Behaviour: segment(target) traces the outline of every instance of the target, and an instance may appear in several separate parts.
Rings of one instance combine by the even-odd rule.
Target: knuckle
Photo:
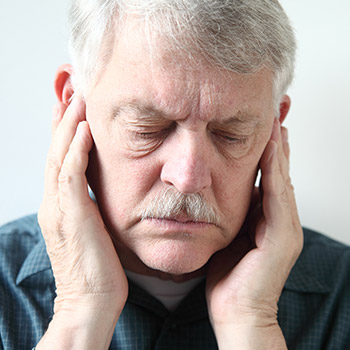
[[[76,157],[72,152],[68,152],[65,158],[63,163],[59,174],[58,175],[58,180],[59,186],[69,186],[73,184],[75,176],[77,176],[77,168],[79,165],[79,157]]]
[[[291,179],[288,175],[288,177],[280,181],[279,185],[277,187],[276,185],[275,192],[277,197],[284,203],[290,203],[291,194],[292,196],[294,193],[294,187],[291,181]]]
[[[85,160],[83,156],[75,149],[74,148],[70,148],[64,160],[62,167],[62,171],[65,173],[75,174],[81,172],[80,169],[83,169]]]
[[[286,186],[289,186],[287,187],[294,190],[294,186],[293,186],[291,177],[288,175],[285,180]]]
[[[57,155],[52,152],[49,153],[47,160],[47,165],[49,169],[57,170],[61,168],[61,163],[58,158]]]
[[[289,203],[289,198],[286,186],[284,186],[277,192],[277,196],[283,204]]]
[[[290,181],[287,185],[288,189],[292,192],[294,193],[295,188],[294,187],[294,186]]]
[[[73,181],[73,177],[72,175],[67,173],[68,172],[61,171],[58,177],[59,188],[66,187],[72,185]]]

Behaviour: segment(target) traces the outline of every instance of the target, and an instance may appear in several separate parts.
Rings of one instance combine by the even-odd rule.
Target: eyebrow
[[[137,100],[131,100],[121,104],[120,106],[116,106],[113,110],[113,118],[115,119],[123,113],[128,113],[132,112],[139,122],[141,120],[146,121],[152,122],[167,119],[168,121],[172,119],[172,114],[156,107],[150,104],[145,104]],[[260,116],[246,111],[238,111],[236,114],[227,118],[216,118],[209,123],[217,127],[226,129],[233,128],[254,128],[258,126],[262,123]]]
[[[170,114],[152,105],[141,103],[135,100],[131,100],[133,101],[128,101],[124,103],[119,106],[116,106],[113,110],[113,118],[115,119],[123,113],[128,113],[132,112],[136,117],[142,117],[142,119],[152,119],[164,117],[170,119]]]
[[[255,114],[250,113],[246,111],[238,111],[234,116],[229,117],[222,120],[216,119],[209,123],[212,128],[218,129],[224,131],[231,132],[235,132],[250,133],[254,130],[258,128],[262,123],[261,117]]]

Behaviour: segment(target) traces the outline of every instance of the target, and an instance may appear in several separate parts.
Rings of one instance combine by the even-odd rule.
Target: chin
[[[190,273],[198,270],[204,266],[215,251],[200,246],[200,245],[187,242],[169,241],[158,242],[150,247],[143,249],[137,254],[140,260],[149,268],[173,275],[181,275]]]

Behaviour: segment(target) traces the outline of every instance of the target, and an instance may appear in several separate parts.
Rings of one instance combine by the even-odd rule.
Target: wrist
[[[127,299],[127,294],[123,296],[110,295],[104,294],[92,294],[79,295],[75,295],[69,294],[68,296],[59,294],[56,297],[54,303],[54,314],[63,313],[69,313],[73,315],[80,315],[85,313],[94,314],[98,316],[100,314],[113,316],[116,314],[120,314],[123,309]]]
[[[89,350],[108,349],[113,335],[114,330],[122,309],[118,311],[111,307],[108,311],[103,305],[100,309],[97,305],[81,307],[75,306],[71,306],[66,303],[55,307],[55,313],[46,333],[36,348],[36,350],[50,349],[51,350],[58,349],[62,350],[67,349],[80,349]]]
[[[226,324],[214,325],[214,330],[219,349],[220,350],[229,350],[235,348],[243,350],[282,350],[287,348],[283,334],[277,322],[272,323],[267,320],[263,321],[251,323],[243,322],[232,324]]]

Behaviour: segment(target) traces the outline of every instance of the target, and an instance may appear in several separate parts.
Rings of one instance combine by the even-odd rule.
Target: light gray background
[[[300,215],[303,225],[316,229],[344,242],[350,243],[348,223],[350,215],[349,207],[350,189],[349,181],[350,119],[350,2],[346,0],[283,0],[282,3],[290,17],[296,30],[299,46],[296,78],[290,93],[292,100],[292,109],[286,121],[289,130],[292,152],[291,169]],[[0,92],[1,113],[0,134],[0,224],[29,213],[37,212],[43,193],[43,174],[46,155],[50,140],[50,129],[51,109],[55,99],[52,86],[56,68],[61,64],[69,61],[66,46],[67,35],[66,20],[67,0],[54,1],[40,0],[14,0],[10,1],[0,0],[0,65],[1,69]]]

